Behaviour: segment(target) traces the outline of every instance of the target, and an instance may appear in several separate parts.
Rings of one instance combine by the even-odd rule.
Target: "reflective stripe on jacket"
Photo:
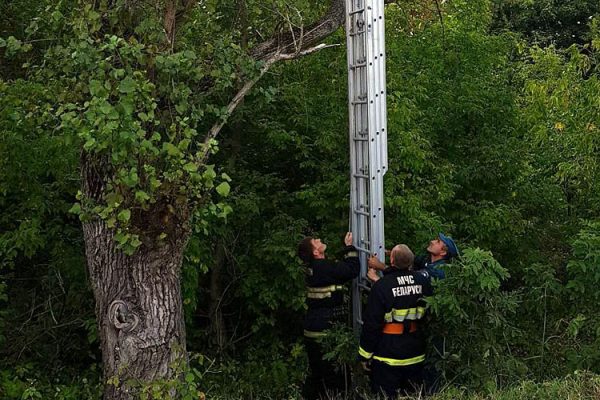
[[[325,259],[312,260],[308,267],[308,273],[306,279],[306,303],[308,308],[305,316],[304,327],[305,332],[311,332],[305,337],[318,337],[313,333],[318,333],[330,327],[336,316],[338,309],[343,307],[346,290],[344,284],[350,281],[358,276],[360,269],[358,254],[354,246],[347,246],[344,251],[344,257],[342,261],[336,262]]]
[[[432,291],[429,276],[425,271],[417,271],[399,270],[394,268],[386,271],[386,275],[373,285],[363,317],[364,322],[360,339],[359,356],[362,360],[374,359],[392,366],[405,366],[422,362],[425,358],[425,337],[422,329],[404,329],[402,334],[387,334],[383,332],[385,323],[415,325],[419,327],[425,312],[425,306],[424,297],[431,295]]]

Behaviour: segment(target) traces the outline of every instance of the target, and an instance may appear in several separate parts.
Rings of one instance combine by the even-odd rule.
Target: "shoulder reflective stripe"
[[[417,309],[416,318],[419,319],[423,318],[423,317],[425,313],[425,307],[417,307]]]
[[[346,253],[345,258],[354,257],[358,257],[358,252],[356,251],[351,251]]]
[[[326,336],[326,333],[322,332],[318,332],[312,331],[304,330],[304,336],[310,338],[317,338],[321,337]]]
[[[332,292],[320,293],[312,293],[310,292],[306,294],[307,298],[316,299],[322,299],[329,298],[332,296]]]
[[[394,359],[375,356],[372,358],[387,364],[391,366],[404,366],[416,364],[424,361],[425,359],[425,354],[409,359]]]
[[[359,345],[359,355],[365,358],[370,359],[373,355],[373,353],[370,353],[366,351],[361,347]]]

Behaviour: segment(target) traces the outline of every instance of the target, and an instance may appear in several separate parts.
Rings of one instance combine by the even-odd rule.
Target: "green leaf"
[[[131,211],[128,209],[124,209],[119,213],[117,217],[119,221],[124,222],[128,222],[130,218],[131,214]]]
[[[125,244],[129,239],[130,235],[126,233],[122,232],[118,232],[114,237],[115,241],[121,245]]]
[[[127,98],[121,100],[120,104],[123,109],[123,110],[126,115],[132,115],[135,108],[134,107],[133,99]]]
[[[188,172],[195,172],[199,169],[198,168],[197,164],[192,162],[188,162],[182,167]]]
[[[180,154],[180,150],[174,145],[172,143],[166,142],[164,143],[163,144],[163,151],[166,151],[169,156],[176,156]]]
[[[121,81],[119,85],[119,92],[124,93],[130,93],[136,90],[136,83],[131,77],[127,77]]]
[[[134,187],[138,184],[139,180],[139,179],[136,168],[132,168],[132,170],[127,175],[123,176],[122,181],[129,187]]]
[[[228,174],[224,173],[222,173],[221,176],[221,178],[228,182],[231,182],[232,180],[229,176]]]
[[[105,92],[101,82],[97,80],[92,80],[89,82],[89,86],[90,94],[93,96],[101,96],[101,93]]]
[[[135,196],[136,200],[140,203],[143,203],[149,200],[150,198],[150,197],[146,192],[139,190],[137,192],[136,190]]]
[[[217,186],[216,189],[216,190],[218,194],[224,197],[226,197],[228,196],[230,191],[230,187],[229,183],[225,182],[223,182]]]
[[[81,214],[82,210],[81,208],[81,204],[77,202],[78,203],[74,203],[72,207],[70,208],[68,212],[74,214],[78,215]]]

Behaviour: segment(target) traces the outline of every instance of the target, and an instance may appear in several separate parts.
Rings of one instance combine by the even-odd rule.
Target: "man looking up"
[[[453,239],[441,233],[439,233],[437,238],[433,239],[429,244],[427,248],[427,254],[422,255],[415,258],[414,267],[415,270],[425,269],[433,278],[442,279],[446,277],[445,272],[442,267],[445,264],[453,258],[459,256],[459,250]]]
[[[347,378],[341,370],[336,370],[332,362],[323,360],[324,353],[317,339],[325,335],[325,330],[331,328],[333,322],[344,322],[346,318],[344,304],[344,288],[343,284],[357,277],[360,270],[360,266],[357,249],[352,245],[352,233],[348,232],[344,239],[344,261],[335,262],[325,258],[326,245],[319,238],[307,237],[298,244],[298,256],[304,263],[306,267],[306,303],[308,307],[304,323],[304,330],[305,344],[309,360],[310,373],[305,383],[303,393],[305,400],[331,398],[344,392]]]
[[[371,388],[376,395],[384,394],[390,398],[395,398],[399,392],[404,395],[420,390],[423,382],[423,365],[425,358],[425,337],[422,325],[422,319],[425,312],[424,296],[431,295],[430,280],[426,272],[411,270],[415,256],[407,245],[401,244],[393,248],[390,255],[390,267],[384,271],[384,276],[372,285],[363,319],[364,323],[360,339],[359,356],[365,369],[371,371]]]

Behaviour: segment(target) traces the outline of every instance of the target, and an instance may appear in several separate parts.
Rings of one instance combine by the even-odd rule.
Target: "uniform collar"
[[[446,259],[441,259],[434,262],[433,263],[430,259],[425,265],[426,267],[433,268],[446,264]]]

